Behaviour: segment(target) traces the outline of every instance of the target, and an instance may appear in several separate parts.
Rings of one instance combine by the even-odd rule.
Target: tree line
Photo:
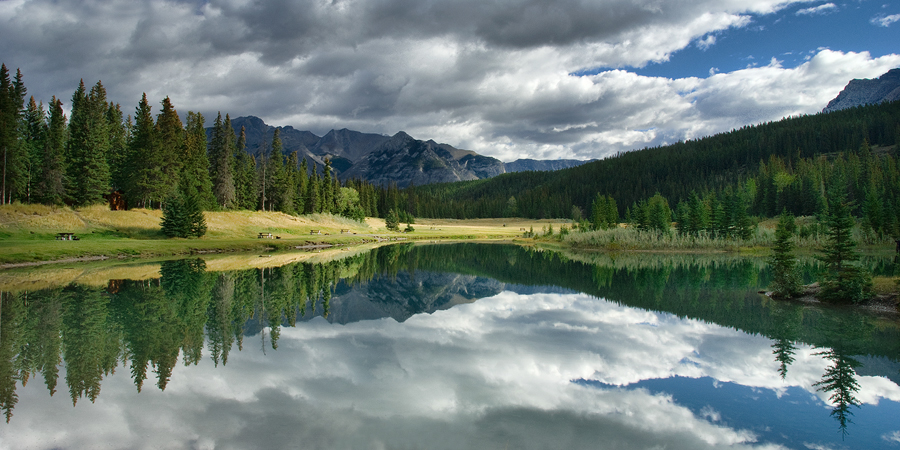
[[[642,202],[648,203],[657,194],[666,199],[672,210],[696,196],[728,214],[729,202],[741,201],[751,216],[776,217],[784,207],[799,215],[813,215],[824,209],[824,185],[834,182],[833,171],[844,175],[848,196],[854,202],[853,215],[861,218],[866,207],[877,216],[875,203],[881,203],[881,221],[885,220],[890,209],[898,213],[897,152],[896,145],[900,139],[900,101],[812,115],[787,118],[780,121],[750,126],[700,139],[620,154],[610,158],[555,172],[527,172],[504,174],[490,179],[412,187],[400,192],[398,203],[407,206],[416,217],[471,218],[501,217],[568,218],[579,216],[592,216],[594,200],[599,195],[613,198],[617,205],[617,215],[620,219]],[[710,211],[709,220],[724,226],[714,211]]]
[[[21,71],[12,79],[4,63],[0,69],[0,149],[2,160],[2,192],[0,204],[19,202],[79,207],[105,202],[114,191],[123,198],[126,207],[158,208],[171,201],[198,205],[202,210],[235,209],[278,211],[290,214],[332,213],[360,219],[378,215],[380,189],[363,180],[338,181],[328,159],[321,171],[296,153],[284,155],[278,131],[255,156],[247,152],[245,130],[235,133],[228,114],[217,116],[208,136],[203,114],[190,111],[181,119],[170,98],[164,98],[155,117],[145,93],[131,115],[125,115],[119,104],[108,100],[105,88],[100,81],[88,89],[82,80],[71,99],[70,118],[64,112],[62,100],[54,96],[46,107],[32,97],[25,103],[26,91]]]

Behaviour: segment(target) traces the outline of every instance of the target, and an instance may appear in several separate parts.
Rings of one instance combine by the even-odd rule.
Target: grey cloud
[[[776,101],[735,91],[719,81],[737,78],[764,80],[772,71],[721,76],[705,80],[671,80],[640,77],[620,70],[585,79],[569,74],[586,68],[639,66],[665,57],[711,33],[749,22],[740,14],[770,12],[788,5],[778,0],[677,1],[485,0],[283,0],[269,1],[225,0],[170,2],[158,0],[61,3],[49,0],[0,1],[0,51],[7,66],[22,68],[29,93],[46,102],[52,94],[67,101],[82,77],[88,85],[102,79],[112,101],[120,102],[129,114],[145,91],[155,105],[168,95],[180,111],[200,111],[209,119],[218,112],[260,116],[269,123],[319,131],[347,127],[391,135],[400,130],[497,157],[594,157],[777,118],[785,114],[820,111],[823,95],[781,96]],[[781,95],[793,88],[824,93],[834,83],[783,70]],[[840,72],[840,79],[880,75],[864,65]],[[835,67],[847,64],[836,57],[821,63]],[[693,85],[696,93],[679,91],[678,84]],[[885,57],[877,66],[891,65],[892,57]],[[654,133],[634,133],[640,129],[656,129]]]

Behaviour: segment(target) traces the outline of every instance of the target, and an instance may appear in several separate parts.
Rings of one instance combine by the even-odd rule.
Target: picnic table
[[[56,240],[79,240],[79,238],[73,233],[58,233],[56,236]]]
[[[259,232],[258,239],[266,238],[271,239],[273,238],[273,235],[270,233]]]
[[[319,230],[310,230],[310,235],[317,235],[321,234],[321,231]]]

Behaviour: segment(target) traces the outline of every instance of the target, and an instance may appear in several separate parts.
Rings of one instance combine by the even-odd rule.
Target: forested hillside
[[[573,205],[588,215],[598,194],[615,199],[619,215],[623,216],[629,207],[658,193],[673,205],[688,200],[693,193],[702,196],[740,187],[749,211],[768,216],[777,214],[778,205],[789,206],[798,214],[813,213],[808,202],[784,197],[776,202],[770,183],[777,183],[777,190],[797,191],[796,183],[807,183],[807,191],[824,192],[823,182],[828,182],[833,162],[848,165],[848,182],[865,187],[873,180],[856,180],[871,162],[861,162],[858,156],[837,156],[843,152],[857,153],[861,148],[873,148],[883,171],[878,189],[893,202],[898,194],[896,172],[896,144],[900,136],[900,101],[827,113],[789,118],[780,121],[752,126],[696,140],[620,154],[614,157],[555,172],[534,172],[506,174],[488,180],[420,186],[402,192],[398,202],[405,202],[413,214],[424,217],[448,217],[463,218],[521,216],[535,218],[572,217]],[[861,205],[863,187],[856,186],[850,194]],[[764,202],[757,198],[761,191],[766,196]]]
[[[53,97],[46,106],[32,97],[26,102],[27,90],[20,70],[13,79],[4,64],[0,70],[0,176],[0,205],[16,202],[80,207],[109,201],[113,208],[157,208],[174,199],[190,199],[204,209],[241,209],[278,211],[290,214],[333,213],[360,219],[378,214],[378,190],[370,183],[356,180],[338,181],[328,161],[321,172],[307,170],[307,160],[294,153],[284,156],[278,131],[252,156],[244,150],[247,140],[244,130],[238,135],[234,132],[228,115],[218,115],[208,138],[203,115],[192,111],[179,115],[171,98],[165,97],[157,114],[145,94],[131,114],[126,114],[120,105],[107,99],[105,87],[99,81],[89,89],[82,80],[71,97],[70,118],[65,115],[62,99]]]
[[[171,99],[163,98],[158,114],[144,95],[130,116],[108,99],[100,81],[89,89],[82,81],[72,96],[70,117],[65,116],[61,100],[53,97],[46,106],[32,97],[28,101],[21,71],[12,78],[5,65],[0,68],[0,149],[2,161],[2,204],[13,202],[82,206],[104,202],[108,197],[114,206],[155,208],[175,197],[191,197],[205,209],[241,209],[279,211],[290,214],[335,213],[360,219],[365,216],[386,217],[392,209],[406,223],[412,216],[436,218],[486,218],[490,217],[569,218],[589,221],[595,229],[627,220],[641,228],[668,227],[673,220],[689,231],[705,230],[728,235],[745,235],[750,216],[771,217],[785,209],[797,215],[819,215],[828,209],[826,192],[836,187],[852,202],[852,211],[868,230],[885,235],[900,236],[900,176],[897,145],[900,135],[900,102],[885,103],[755,125],[700,139],[620,154],[610,158],[559,171],[510,173],[475,181],[414,186],[404,189],[351,179],[341,182],[327,160],[323,172],[308,170],[308,161],[296,152],[286,155],[277,129],[255,154],[246,153],[247,133],[235,133],[228,115],[217,117],[208,135],[200,113],[178,114]]]

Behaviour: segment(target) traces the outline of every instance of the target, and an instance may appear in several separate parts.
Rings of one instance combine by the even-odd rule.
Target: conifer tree
[[[155,161],[159,167],[159,174],[162,178],[159,184],[160,190],[155,196],[164,198],[174,194],[185,161],[183,159],[185,134],[183,124],[168,96],[161,101],[162,108],[157,117],[156,126],[157,146],[158,152]]]
[[[127,161],[128,146],[130,129],[130,124],[125,121],[123,113],[119,104],[110,103],[106,113],[107,124],[109,128],[109,150],[107,156],[107,163],[110,169],[111,186],[113,190],[124,190],[127,183],[128,176],[126,167]]]
[[[26,90],[22,78],[21,71],[17,71],[15,80],[10,82],[9,73],[5,65],[0,65],[0,155],[2,166],[2,180],[0,180],[0,204],[8,204],[15,198],[21,198],[26,193],[28,177],[27,170],[27,152],[23,145],[21,120],[24,109],[24,98]]]
[[[307,195],[309,176],[307,159],[304,157],[300,163],[299,170],[296,177],[295,200],[294,202],[297,213],[301,214],[306,211]]]
[[[182,158],[184,162],[180,178],[179,184],[187,195],[195,197],[201,208],[205,210],[213,208],[217,203],[212,193],[212,185],[209,175],[209,161],[207,155],[207,143],[204,125],[205,120],[201,113],[188,112],[186,124]]]
[[[671,210],[666,199],[657,192],[647,203],[647,208],[646,216],[649,229],[655,230],[664,233],[669,231],[671,224]]]
[[[326,158],[324,159],[325,165],[322,184],[322,211],[326,213],[332,213],[334,206],[334,196],[332,182],[332,168],[330,159]]]
[[[313,171],[309,178],[307,203],[305,206],[305,210],[307,214],[316,213],[321,212],[319,177],[317,172]]]
[[[287,214],[297,214],[297,206],[295,202],[297,195],[297,180],[299,176],[298,171],[298,153],[295,151],[290,154],[285,165],[282,184],[283,190],[282,210]]]
[[[387,229],[391,231],[399,231],[399,227],[400,219],[398,213],[394,209],[390,209],[387,214],[385,218],[385,224]]]
[[[221,113],[219,113],[214,123],[212,135],[208,148],[210,167],[210,175],[212,182],[212,189],[218,205],[222,208],[230,208],[234,206],[236,195],[232,158],[235,151],[232,145],[234,133],[230,123],[230,118],[226,113],[226,122],[222,121]]]
[[[26,192],[24,196],[24,200],[29,203],[38,201],[40,195],[38,189],[40,182],[40,172],[42,164],[43,150],[47,132],[47,118],[42,103],[37,103],[32,95],[25,111],[24,119],[25,131],[24,144],[26,148],[27,175]]]
[[[147,100],[146,94],[144,94],[136,109],[126,161],[126,168],[129,174],[127,183],[126,196],[130,206],[150,207],[153,199],[162,200],[157,194],[162,191],[159,185],[161,176],[159,164],[164,163],[159,160],[158,142],[155,125],[151,113],[151,108]]]
[[[796,230],[794,216],[785,209],[780,216],[775,235],[776,239],[770,263],[773,274],[773,280],[771,286],[773,296],[791,298],[800,293],[800,278],[796,271],[796,260],[793,254],[794,245],[792,238]]]
[[[53,96],[50,103],[47,136],[44,145],[39,185],[40,198],[43,203],[53,205],[62,205],[65,199],[67,182],[65,180],[66,173],[65,160],[65,153],[67,133],[66,128],[66,117],[62,108],[62,102]]]
[[[178,189],[175,194],[167,198],[162,206],[163,214],[161,224],[162,232],[169,237],[179,237],[183,238],[194,237],[201,237],[207,232],[207,227],[204,214],[196,195],[186,192],[182,189]]]
[[[872,283],[870,275],[855,262],[860,258],[855,251],[856,244],[852,237],[852,229],[854,221],[850,214],[850,205],[846,198],[845,183],[839,177],[832,185],[829,195],[829,209],[827,219],[827,224],[829,228],[826,244],[822,249],[822,255],[817,258],[825,264],[825,270],[822,275],[820,298],[827,301],[856,303],[866,299],[870,296]]]
[[[250,154],[245,151],[246,145],[246,132],[242,125],[239,137],[233,150],[232,165],[233,169],[235,193],[235,203],[236,207],[249,210],[255,209],[256,203],[256,161]]]
[[[68,193],[69,197],[76,206],[88,205],[104,201],[102,197],[110,191],[110,174],[107,159],[109,148],[109,128],[106,117],[108,107],[105,89],[99,80],[86,95],[83,81],[79,86],[72,98],[72,117],[69,123],[69,138],[67,142],[69,160],[68,164],[70,185]]]
[[[286,185],[284,159],[282,152],[283,148],[280,136],[280,130],[276,127],[273,134],[272,147],[266,166],[266,173],[264,178],[266,183],[266,193],[268,204],[268,210],[275,211],[288,212],[288,208],[292,209],[292,205],[286,205],[285,203],[288,199],[288,189]]]

